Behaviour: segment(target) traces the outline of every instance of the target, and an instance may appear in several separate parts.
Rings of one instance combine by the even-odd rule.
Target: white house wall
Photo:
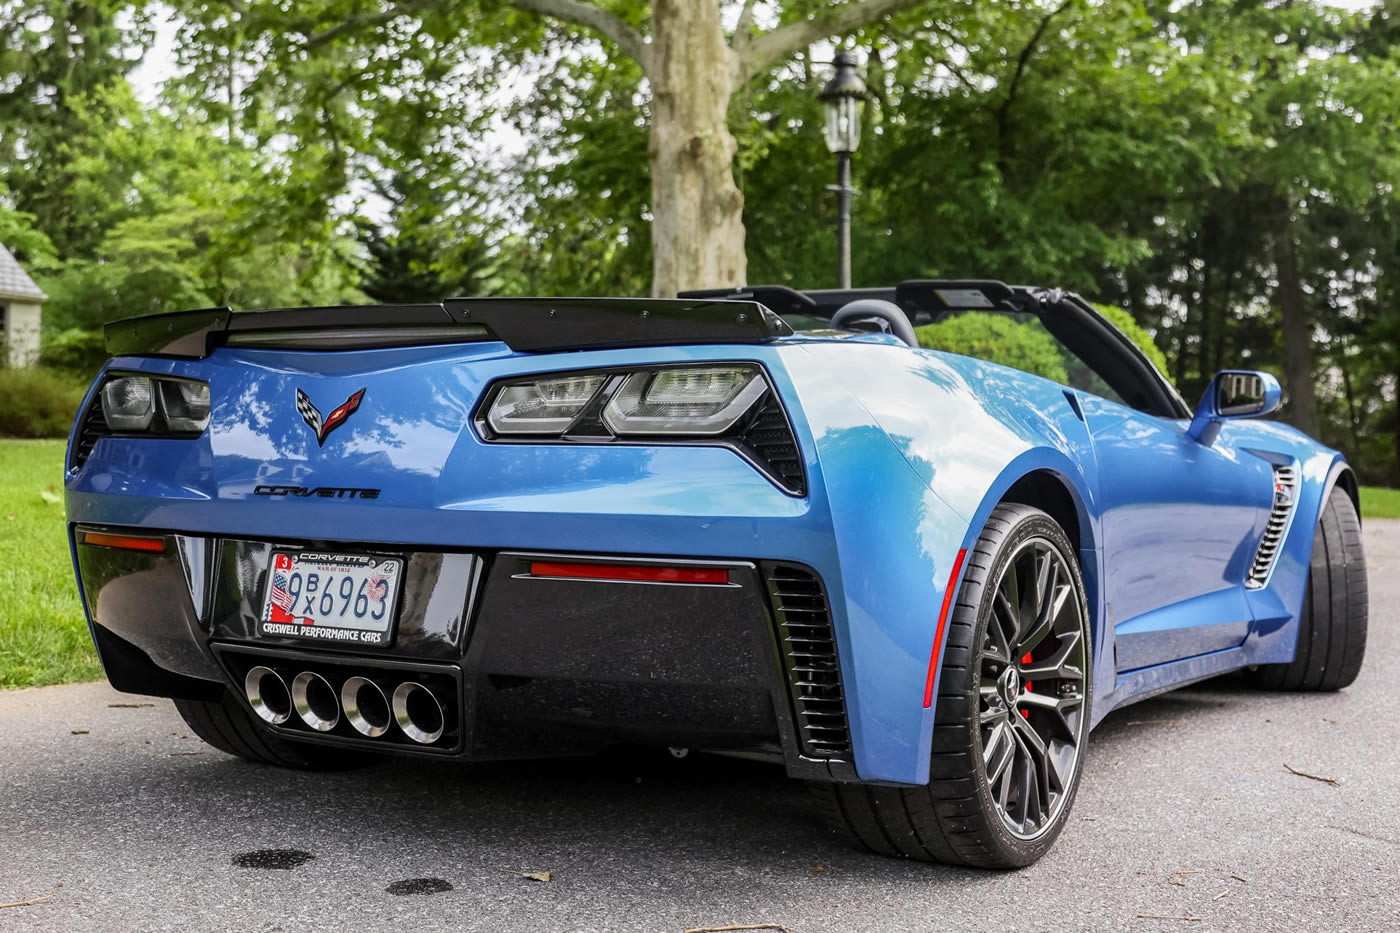
[[[40,304],[10,300],[2,302],[6,308],[5,321],[6,325],[5,344],[8,350],[8,362],[10,366],[32,366],[38,362],[40,351],[41,308]]]

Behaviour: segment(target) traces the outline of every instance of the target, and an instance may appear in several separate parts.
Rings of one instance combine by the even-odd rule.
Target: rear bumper
[[[818,574],[803,565],[760,560],[680,560],[728,572],[724,584],[682,584],[532,576],[534,561],[617,562],[616,556],[556,552],[462,551],[336,543],[334,548],[398,554],[406,559],[403,594],[393,640],[381,650],[257,634],[257,620],[273,547],[329,546],[330,542],[276,541],[162,533],[160,552],[125,550],[73,541],[79,579],[103,665],[114,687],[129,692],[192,698],[216,697],[225,686],[242,698],[244,677],[254,665],[269,666],[289,681],[302,669],[324,676],[336,690],[349,676],[370,676],[388,693],[399,682],[432,680],[452,724],[439,742],[420,746],[393,732],[376,739],[357,734],[345,720],[324,734],[309,729],[296,717],[263,728],[309,742],[355,745],[386,753],[477,759],[568,754],[623,740],[781,756],[793,777],[855,781],[851,741],[827,596]],[[675,563],[679,560],[628,556],[627,564]]]

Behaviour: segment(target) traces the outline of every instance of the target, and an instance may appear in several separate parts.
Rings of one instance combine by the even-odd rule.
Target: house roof
[[[0,299],[16,299],[43,302],[48,297],[35,283],[4,246],[0,243]]]

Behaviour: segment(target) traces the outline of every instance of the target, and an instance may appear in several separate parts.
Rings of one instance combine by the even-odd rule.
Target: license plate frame
[[[373,649],[387,648],[394,642],[406,560],[397,556],[357,553],[278,549],[270,555],[257,631],[260,637]],[[363,600],[364,613],[356,615]],[[343,582],[349,581],[348,596]]]

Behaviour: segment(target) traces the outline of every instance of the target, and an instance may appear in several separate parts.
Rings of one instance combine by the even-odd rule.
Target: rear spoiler
[[[746,344],[794,334],[792,328],[764,305],[752,300],[698,299],[548,298],[461,298],[436,304],[376,305],[249,311],[214,308],[139,317],[107,324],[103,331],[107,351],[111,356],[146,355],[199,359],[223,345],[287,349],[335,350],[500,340],[516,351],[535,352],[689,344]]]

